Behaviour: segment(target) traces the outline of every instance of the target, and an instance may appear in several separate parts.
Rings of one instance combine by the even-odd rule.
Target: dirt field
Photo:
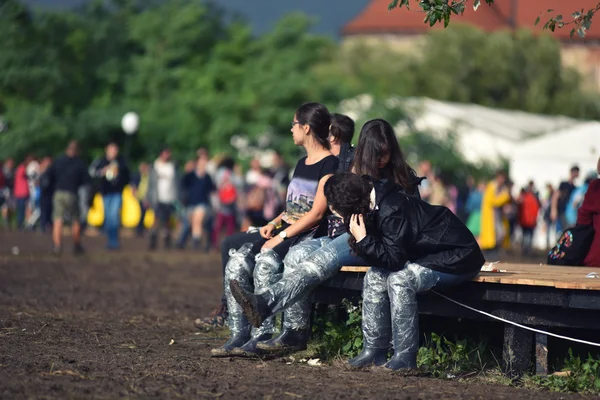
[[[221,294],[220,262],[217,256],[175,251],[151,253],[144,252],[146,243],[136,239],[125,240],[124,247],[132,251],[106,254],[103,250],[104,238],[86,238],[87,255],[77,259],[67,254],[57,258],[49,255],[49,237],[35,234],[11,234],[0,231],[0,399],[38,398],[235,398],[295,399],[300,398],[352,399],[357,398],[402,399],[516,398],[539,399],[573,398],[577,396],[499,386],[437,380],[424,377],[403,377],[380,368],[367,371],[351,371],[342,364],[325,367],[289,364],[284,360],[211,359],[209,350],[225,341],[216,334],[198,334],[191,321],[200,316],[207,316]],[[11,253],[13,246],[19,246],[19,256]]]

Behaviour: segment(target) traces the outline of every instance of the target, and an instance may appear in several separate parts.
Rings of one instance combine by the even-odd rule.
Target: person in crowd
[[[536,228],[540,209],[540,205],[536,194],[533,190],[533,185],[528,185],[528,187],[522,189],[517,200],[519,224],[522,231],[522,251],[523,255],[531,255],[532,251],[534,233]]]
[[[466,223],[469,216],[469,212],[467,211],[466,207],[470,194],[477,190],[475,178],[472,176],[468,176],[463,184],[458,185],[457,189],[456,210],[456,214],[460,220]]]
[[[30,195],[28,204],[26,210],[26,224],[28,228],[32,229],[40,214],[39,205],[39,186],[40,164],[36,158],[33,156],[26,166],[26,173],[28,186]]]
[[[476,240],[465,225],[447,207],[430,205],[414,196],[407,195],[403,188],[392,181],[383,182],[349,173],[341,173],[333,176],[325,186],[325,193],[330,209],[342,218],[350,235],[348,241],[354,252],[369,265],[373,265],[365,277],[363,291],[363,315],[362,324],[364,344],[363,351],[349,362],[352,366],[361,367],[373,364],[386,366],[391,369],[416,368],[419,334],[417,302],[416,294],[433,288],[453,286],[472,279],[479,271],[485,260]],[[234,296],[242,305],[245,313],[255,326],[274,311],[274,302],[271,294],[253,295],[234,282],[232,288]],[[391,341],[395,354],[387,361]]]
[[[512,195],[514,186],[514,182],[509,179],[506,183],[506,187],[508,192],[510,196],[510,201],[502,207],[502,211],[503,217],[508,223],[507,233],[504,244],[507,248],[511,248],[512,243],[515,233],[516,227],[518,224],[518,205],[517,200]]]
[[[266,352],[295,351],[305,349],[308,340],[310,308],[310,294],[317,285],[334,276],[345,265],[365,265],[365,261],[354,253],[349,245],[349,234],[342,218],[334,214],[327,219],[328,237],[311,240],[293,247],[284,262],[285,266],[282,278],[261,292],[270,298],[273,312],[285,308],[284,328],[281,334],[271,340],[259,343],[256,348]],[[376,119],[367,122],[362,129],[351,167],[351,171],[360,176],[365,175],[382,181],[395,183],[406,189],[408,194],[419,197],[418,187],[421,180],[407,163],[398,143],[393,127],[386,120]]]
[[[232,336],[222,347],[211,350],[214,356],[229,356],[236,348],[242,354],[253,354],[257,352],[256,346],[258,342],[270,339],[274,330],[274,323],[272,319],[268,319],[259,327],[251,331],[251,326],[243,315],[242,310],[231,295],[229,282],[234,279],[243,282],[248,289],[259,291],[269,285],[269,279],[281,269],[283,260],[291,246],[319,234],[316,230],[328,211],[322,188],[327,180],[338,168],[338,160],[330,151],[330,144],[328,140],[331,118],[328,109],[320,103],[305,103],[296,110],[291,126],[292,137],[295,145],[304,147],[308,155],[298,161],[287,191],[285,211],[261,228],[258,232],[237,234],[227,239],[222,247],[226,251],[233,250],[225,268],[224,287],[229,315],[229,328]]]
[[[130,174],[129,169],[125,160],[119,153],[119,145],[115,142],[110,142],[105,149],[105,156],[94,161],[91,165],[89,171],[91,177],[99,180],[99,189],[103,199],[104,211],[104,227],[107,237],[107,250],[117,250],[120,248],[119,237],[119,232],[121,221],[120,214],[122,203],[122,193],[124,188],[130,181]]]
[[[172,235],[170,223],[171,217],[175,209],[175,204],[178,199],[178,183],[180,179],[177,174],[175,163],[171,159],[171,152],[169,148],[163,148],[160,152],[158,157],[151,166],[148,178],[148,185],[146,193],[145,202],[155,211],[155,223],[151,230],[149,249],[153,250],[157,249],[159,232],[163,230],[164,248],[170,248]]]
[[[44,157],[40,164],[40,176],[39,180],[40,196],[40,228],[42,232],[50,231],[53,224],[52,211],[52,206],[54,190],[51,174],[51,166],[53,162],[51,157]]]
[[[262,168],[258,175],[252,174],[251,185],[246,180],[246,193],[245,197],[246,201],[244,206],[245,210],[244,223],[242,224],[245,230],[257,227],[263,226],[270,221],[265,214],[267,213],[272,214],[271,218],[275,216],[275,208],[270,206],[274,205],[273,198],[274,191],[272,190],[273,182],[272,178]]]
[[[188,198],[189,198],[187,189],[183,185],[188,174],[192,173],[195,169],[197,160],[188,160],[184,165],[183,175],[179,183],[179,201],[181,206],[182,206],[179,212],[180,228],[180,232],[177,241],[176,247],[181,250],[185,249],[187,241],[191,233],[191,227],[188,212]]]
[[[565,214],[565,218],[568,228],[576,225],[578,215],[578,211],[583,201],[585,195],[588,189],[589,185],[593,180],[597,179],[596,171],[590,171],[585,178],[583,184],[579,186],[574,189],[568,202],[566,207]]]
[[[552,245],[552,241],[551,234],[552,236],[554,222],[552,220],[551,216],[552,204],[552,200],[555,190],[551,183],[546,183],[546,191],[543,198],[541,202],[544,225],[546,240],[546,249],[550,249]]]
[[[7,200],[6,197],[6,180],[4,174],[4,164],[2,160],[0,160],[0,211],[3,211]]]
[[[500,248],[505,245],[506,241],[510,240],[508,230],[508,223],[503,214],[503,207],[511,202],[511,196],[507,187],[507,173],[499,170],[496,174],[495,179],[488,183],[483,196],[481,210],[481,226],[480,231],[479,244],[489,260],[494,261],[499,255]]]
[[[89,179],[86,166],[79,156],[79,147],[77,141],[71,141],[66,148],[65,154],[58,158],[50,167],[48,174],[48,178],[53,188],[53,229],[52,233],[53,247],[53,252],[58,255],[62,249],[62,238],[63,224],[65,220],[70,221],[73,244],[73,250],[74,254],[82,254],[84,251],[81,244],[80,227],[80,215],[78,193],[79,188],[87,183]]]
[[[6,226],[10,227],[10,222],[14,208],[13,199],[14,201],[14,195],[13,191],[14,183],[14,160],[11,158],[7,158],[4,162],[2,166],[2,173],[4,181],[4,187],[3,196],[4,200],[0,210],[2,215],[3,222]]]
[[[236,210],[238,191],[238,187],[235,180],[236,178],[233,172],[234,163],[232,159],[226,158],[221,163],[217,171],[217,184],[218,206],[215,223],[213,230],[212,242],[215,249],[219,247],[221,231],[225,226],[227,236],[234,235],[236,228]]]
[[[139,203],[141,213],[140,214],[140,220],[136,228],[136,233],[138,237],[142,237],[145,230],[144,220],[148,209],[148,204],[146,200],[148,190],[150,170],[149,164],[145,162],[141,162],[138,168],[138,172],[133,177],[130,183],[133,194]]]
[[[428,198],[428,202],[433,205],[442,205],[448,207],[451,201],[449,195],[447,188],[445,179],[443,178],[442,173],[431,174],[430,189],[430,194]]]
[[[33,159],[33,155],[27,155],[24,162],[18,165],[15,171],[13,185],[13,195],[15,200],[16,218],[16,225],[18,230],[23,230],[30,197],[29,183],[26,171],[27,166]]]
[[[570,169],[570,176],[568,180],[561,182],[558,188],[553,194],[551,206],[551,219],[556,225],[557,232],[561,232],[568,228],[568,223],[566,217],[566,211],[567,205],[575,188],[576,188],[575,183],[580,173],[579,167],[575,165]]]
[[[200,250],[201,241],[203,236],[206,216],[211,212],[211,195],[215,192],[216,188],[212,179],[207,170],[208,162],[208,156],[203,155],[196,160],[194,170],[184,175],[182,179],[181,188],[185,193],[187,208],[186,206],[187,215],[191,228],[193,247]]]
[[[484,193],[486,186],[485,182],[480,182],[470,193],[464,208],[467,216],[466,224],[469,229],[473,234],[476,238],[480,235],[481,221],[481,207]]]
[[[595,179],[589,183],[588,189],[585,195],[581,206],[578,211],[577,225],[591,225],[594,227],[595,233],[593,241],[587,256],[585,257],[583,265],[588,266],[600,267],[600,179]],[[600,158],[597,165],[597,174],[600,175]]]
[[[256,185],[258,181],[263,173],[263,170],[260,163],[259,159],[252,159],[250,163],[250,168],[247,172],[245,176],[245,181],[247,185],[252,186]]]
[[[349,168],[353,158],[354,150],[351,145],[351,141],[354,134],[355,125],[353,120],[346,116],[341,114],[332,114],[329,130],[328,140],[330,144],[330,150],[333,154],[338,156],[338,172],[343,168]],[[223,294],[220,305],[214,309],[209,317],[202,319],[195,319],[196,328],[204,329],[223,326],[224,320],[228,317],[227,308],[227,300],[225,294]],[[229,259],[229,254],[221,248],[223,267],[223,275],[225,275],[225,267]],[[227,240],[223,244],[226,250],[233,245]]]
[[[418,172],[419,176],[426,178],[421,182],[419,193],[421,197],[424,201],[430,202],[430,197],[432,194],[432,186],[435,180],[435,174],[432,167],[430,160],[424,160],[419,163]]]
[[[285,206],[285,200],[287,188],[289,184],[290,169],[283,157],[279,152],[275,152],[273,156],[272,175],[272,186],[277,198],[277,208],[276,213],[278,214],[282,212]],[[335,154],[332,149],[332,153]]]

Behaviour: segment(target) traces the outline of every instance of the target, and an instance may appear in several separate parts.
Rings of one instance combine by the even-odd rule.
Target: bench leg
[[[536,333],[535,353],[536,359],[536,375],[548,375],[548,351],[547,336],[546,334]]]
[[[531,361],[533,342],[533,334],[523,329],[507,324],[504,328],[503,363],[504,372],[512,377],[518,377],[531,368]]]

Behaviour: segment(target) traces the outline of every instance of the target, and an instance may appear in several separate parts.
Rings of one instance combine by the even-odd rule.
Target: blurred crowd
[[[553,247],[556,234],[568,228],[576,225],[579,211],[590,183],[600,175],[600,159],[596,171],[590,171],[580,180],[580,168],[575,164],[565,176],[557,188],[548,183],[540,190],[534,180],[530,180],[527,186],[516,189],[505,171],[498,171],[491,181],[477,181],[472,177],[468,177],[462,185],[450,182],[442,172],[436,172],[429,161],[421,162],[418,169],[419,175],[428,178],[421,183],[420,191],[422,198],[432,204],[446,206],[461,218],[473,233],[489,259],[497,257],[500,249],[509,249],[520,247],[524,255],[532,254],[534,246],[534,237],[542,235],[544,239],[539,247],[546,249]]]
[[[108,143],[103,156],[86,165],[79,156],[78,142],[71,142],[62,156],[56,158],[27,156],[18,164],[10,158],[0,162],[0,204],[2,225],[8,229],[53,231],[53,251],[59,253],[62,249],[62,229],[64,223],[70,225],[76,254],[82,252],[81,236],[88,224],[88,213],[96,195],[101,195],[103,210],[101,227],[107,235],[107,249],[120,249],[119,231],[122,225],[123,190],[129,186],[139,209],[135,231],[138,236],[147,235],[149,249],[176,247],[182,249],[189,247],[203,251],[218,250],[223,235],[231,236],[235,232],[263,226],[284,210],[286,191],[292,172],[280,153],[273,151],[265,158],[251,160],[246,171],[232,157],[210,154],[206,148],[197,149],[195,158],[179,166],[174,162],[169,148],[164,147],[153,161],[143,162],[131,169],[116,143]],[[540,191],[533,180],[525,187],[517,189],[502,170],[489,182],[468,178],[463,182],[453,182],[427,160],[419,164],[418,175],[425,178],[420,187],[421,197],[432,204],[446,206],[462,219],[473,233],[488,257],[494,257],[500,249],[520,247],[525,255],[532,254],[535,234],[545,236],[545,248],[551,248],[556,233],[576,224],[578,211],[590,182],[599,176],[600,170],[587,173],[580,181],[580,169],[574,165],[557,188],[547,183]],[[146,214],[151,210],[154,218],[149,223]]]
[[[141,162],[136,169],[131,169],[116,143],[108,143],[104,156],[95,160],[88,166],[80,159],[78,142],[71,142],[63,155],[53,160],[49,157],[38,159],[28,155],[18,165],[11,158],[0,163],[0,205],[2,212],[2,225],[7,229],[54,231],[54,252],[62,251],[61,231],[65,223],[71,226],[76,254],[82,252],[81,235],[88,225],[88,212],[94,204],[94,197],[101,196],[103,211],[101,227],[108,237],[107,249],[120,248],[119,231],[123,224],[121,211],[125,200],[124,190],[129,187],[138,206],[136,234],[140,236],[148,235],[149,249],[176,247],[182,249],[190,245],[195,249],[206,251],[218,249],[221,236],[264,225],[283,210],[290,171],[282,156],[276,152],[268,153],[267,166],[261,164],[258,159],[252,159],[246,173],[231,157],[220,155],[211,156],[206,148],[197,149],[195,159],[186,161],[181,168],[173,161],[170,149],[165,147],[159,153],[156,159],[150,162]],[[146,215],[151,209],[153,218],[149,224]]]

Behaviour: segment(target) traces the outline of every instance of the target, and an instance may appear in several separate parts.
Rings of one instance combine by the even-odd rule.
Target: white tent
[[[419,130],[432,132],[438,136],[446,135],[450,132],[456,132],[458,141],[458,148],[466,160],[474,163],[485,162],[497,165],[504,159],[508,159],[523,140],[574,125],[577,121],[570,118],[559,116],[551,116],[532,114],[520,111],[497,109],[478,105],[446,102],[425,98],[413,98],[405,101],[405,107],[415,119],[415,125]]]
[[[425,98],[390,98],[387,107],[403,107],[412,120],[415,127],[420,131],[427,132],[439,138],[445,138],[451,133],[456,133],[457,147],[466,160],[476,164],[482,162],[498,165],[505,159],[509,159],[520,144],[525,140],[576,125],[580,122],[571,118],[559,116],[551,116],[532,114],[520,111],[497,109],[478,105],[448,102]],[[363,95],[341,102],[340,111],[358,120],[364,112],[372,107],[373,99],[368,95]],[[405,123],[396,124],[397,133],[401,136],[411,132]]]
[[[570,168],[574,165],[578,165],[581,172],[578,184],[582,182],[588,172],[596,170],[598,159],[600,155],[600,122],[594,122],[581,123],[565,129],[528,140],[517,146],[509,158],[511,179],[515,182],[515,189],[525,186],[529,180],[533,180],[539,189],[547,183],[557,187],[560,182],[568,178]]]

